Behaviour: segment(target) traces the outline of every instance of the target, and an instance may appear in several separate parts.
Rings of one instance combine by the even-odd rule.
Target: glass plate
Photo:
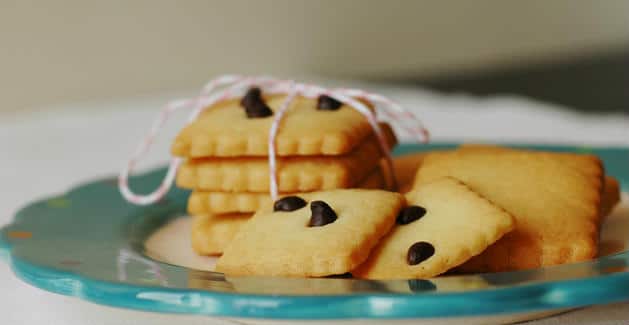
[[[464,316],[525,312],[568,308],[629,299],[629,276],[628,225],[618,218],[614,227],[616,239],[606,244],[614,247],[611,254],[588,262],[515,272],[441,277],[429,280],[375,281],[340,278],[298,279],[249,277],[231,278],[219,273],[175,265],[157,252],[147,252],[146,240],[159,229],[184,215],[188,191],[173,189],[164,200],[152,206],[140,207],[126,203],[119,195],[115,177],[84,184],[65,194],[32,203],[18,212],[12,224],[0,229],[0,252],[20,278],[33,285],[52,292],[79,297],[100,304],[152,311],[236,317],[289,319],[416,318]],[[629,185],[629,150],[622,148],[595,148],[524,146],[549,150],[594,153],[603,159],[607,173],[619,179],[622,189],[626,191]],[[155,187],[164,175],[164,168],[133,178],[131,182],[138,191],[147,191]],[[395,154],[455,147],[454,143],[425,145],[400,145]],[[187,240],[188,232],[180,235]]]

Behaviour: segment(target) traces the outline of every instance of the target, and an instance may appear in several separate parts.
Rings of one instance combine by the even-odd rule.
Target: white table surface
[[[165,100],[191,91],[124,100],[64,105],[22,113],[0,114],[0,225],[10,222],[17,209],[32,200],[67,190],[75,184],[100,176],[116,174],[147,129],[156,111]],[[444,140],[514,141],[602,145],[629,145],[629,115],[588,116],[560,110],[553,106],[520,98],[506,96],[482,99],[461,95],[447,96],[411,89],[371,86],[398,100],[407,107],[413,108],[429,127],[435,141]],[[230,324],[227,320],[195,316],[173,315],[143,312],[106,307],[82,301],[78,299],[49,293],[26,284],[17,279],[5,263],[0,262],[0,324],[62,324],[66,325],[111,324],[171,324],[175,323],[196,324]],[[629,324],[629,302],[611,305],[592,307],[533,322],[533,324]],[[186,117],[180,116],[169,125],[162,138],[148,157],[145,166],[149,167],[166,161],[168,142]]]

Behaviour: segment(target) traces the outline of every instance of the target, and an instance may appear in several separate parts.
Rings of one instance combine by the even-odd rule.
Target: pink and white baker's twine
[[[396,187],[392,161],[387,140],[378,123],[375,113],[358,99],[364,99],[383,109],[384,113],[392,120],[405,123],[400,123],[407,133],[415,137],[421,142],[428,142],[429,134],[418,119],[410,112],[391,100],[381,95],[367,92],[362,90],[341,88],[328,89],[315,85],[300,83],[290,80],[282,80],[264,76],[257,77],[233,75],[223,75],[208,82],[199,95],[195,98],[172,101],[165,106],[159,114],[146,138],[142,141],[134,154],[119,176],[118,181],[119,189],[123,197],[132,204],[145,205],[155,203],[164,197],[172,186],[178,169],[182,162],[182,158],[176,157],[172,158],[166,175],[159,187],[151,193],[145,195],[133,193],[129,187],[128,178],[138,162],[147,152],[159,132],[171,114],[176,111],[184,108],[193,110],[189,116],[188,123],[194,121],[202,112],[211,107],[217,102],[241,96],[252,86],[260,87],[263,92],[273,94],[288,94],[279,109],[274,112],[273,119],[269,132],[268,147],[268,155],[270,178],[270,187],[269,191],[274,201],[278,198],[278,192],[276,138],[283,118],[297,96],[316,98],[322,95],[327,95],[356,110],[364,116],[375,133],[384,156],[387,168],[392,181],[391,187]]]

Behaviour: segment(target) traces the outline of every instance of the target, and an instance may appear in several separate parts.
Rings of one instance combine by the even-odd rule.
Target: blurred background
[[[593,1],[588,0],[518,1],[489,0],[471,1],[338,0],[210,1],[122,0],[100,1],[63,0],[52,1],[0,0],[0,115],[57,104],[152,94],[181,89],[197,89],[212,76],[225,72],[263,73],[300,78],[360,79],[421,86],[448,92],[520,94],[550,102],[591,111],[623,111],[629,102],[629,16],[629,1],[617,0]]]

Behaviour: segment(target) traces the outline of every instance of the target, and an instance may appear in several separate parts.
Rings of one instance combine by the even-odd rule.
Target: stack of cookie
[[[177,175],[177,186],[193,190],[188,203],[188,212],[195,217],[193,229],[193,247],[199,254],[210,255],[221,254],[224,248],[241,226],[248,221],[251,215],[263,205],[271,203],[271,197],[269,192],[270,178],[267,155],[269,134],[273,115],[285,99],[285,95],[265,95],[257,88],[251,88],[242,99],[231,99],[220,102],[209,108],[177,135],[172,147],[172,154],[186,158]],[[295,98],[285,115],[276,137],[278,191],[281,197],[307,192],[345,188],[385,188],[386,182],[380,167],[383,154],[378,141],[367,120],[358,112],[326,95],[315,99],[300,97]],[[397,142],[389,125],[382,123],[381,127],[389,143],[389,150]]]

